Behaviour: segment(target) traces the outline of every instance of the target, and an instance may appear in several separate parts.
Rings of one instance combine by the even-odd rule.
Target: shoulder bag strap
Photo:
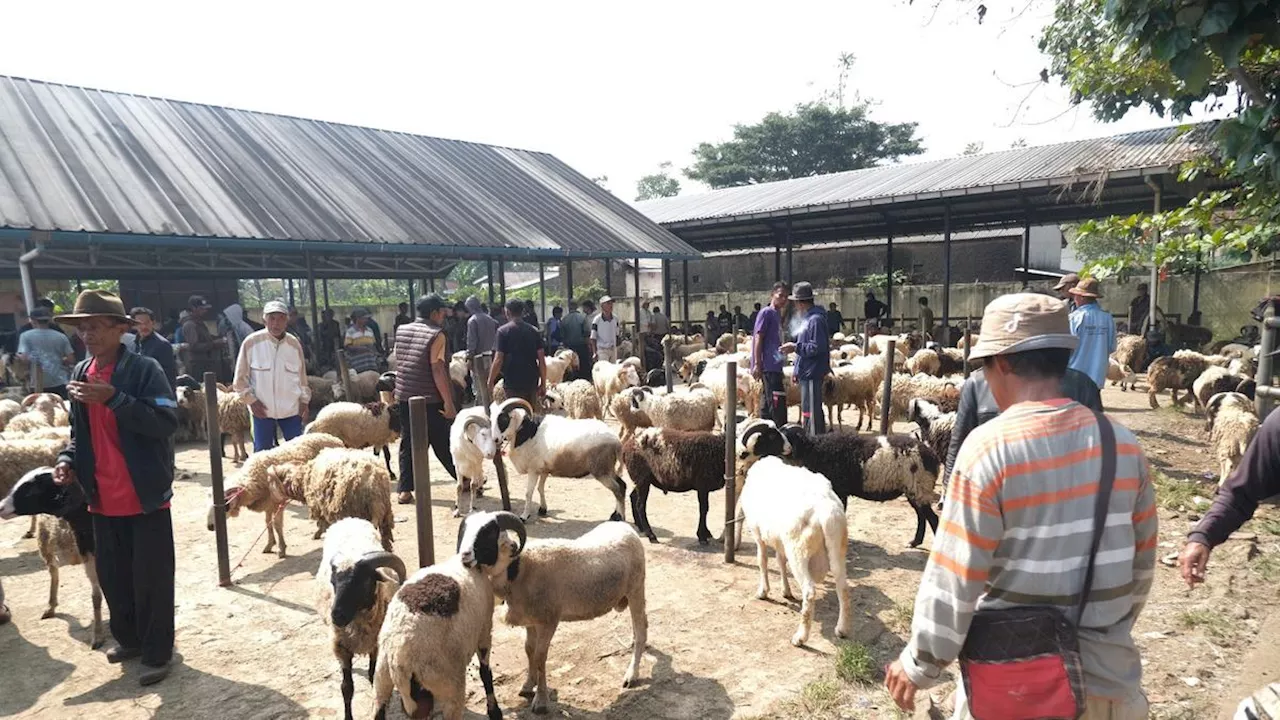
[[[1099,486],[1096,499],[1091,547],[1086,573],[1077,611],[1077,626],[1079,626],[1092,588],[1095,562],[1105,528],[1110,499],[1115,480],[1117,455],[1114,428],[1103,413],[1094,411],[1100,436],[1101,446],[1101,469]]]

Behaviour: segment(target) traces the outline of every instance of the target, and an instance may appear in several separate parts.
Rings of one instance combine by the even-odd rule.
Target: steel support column
[[[574,289],[573,282],[573,264],[571,260],[567,260],[562,264],[563,272],[563,278],[566,301],[566,304],[574,299],[573,293]]]
[[[1021,286],[1023,290],[1027,289],[1031,273],[1030,266],[1031,222],[1029,214],[1024,221],[1023,235],[1022,258],[1023,271]]]
[[[894,237],[892,228],[891,227],[886,239],[886,263],[885,267],[886,279],[885,297],[884,301],[886,305],[889,322],[892,323],[893,313],[893,243]],[[929,329],[922,329],[922,332],[929,332]]]
[[[499,293],[500,303],[505,307],[507,300],[507,290],[505,286],[505,260],[498,260]]]
[[[487,269],[488,291],[488,304],[492,313],[495,301],[494,274],[494,265],[492,259],[486,260]]]
[[[604,279],[605,295],[612,295],[612,260],[608,259],[603,260],[604,266]]]
[[[544,330],[547,326],[547,313],[546,290],[545,265],[544,261],[539,261],[538,266],[539,278],[540,312],[540,321]]]
[[[682,263],[682,274],[683,278],[682,285],[683,289],[682,300],[682,309],[684,332],[686,336],[690,334],[691,329],[690,308],[690,296],[691,290],[690,285],[689,264],[686,259]]]
[[[951,223],[951,209],[949,204],[944,207],[944,274],[942,308],[943,344],[950,347],[952,341],[950,321],[950,297],[952,270],[951,265],[952,238]]]
[[[1196,262],[1196,266],[1194,274],[1193,285],[1192,314],[1199,314],[1199,307],[1201,283],[1201,274],[1202,252],[1197,249]]]
[[[640,339],[638,334],[641,332],[640,323],[640,297],[641,293],[640,284],[640,257],[634,258],[634,288],[633,305],[635,325],[635,341],[638,345]],[[639,347],[639,355],[642,361],[642,367],[644,354],[643,347]]]
[[[306,251],[305,258],[307,270],[307,278],[309,290],[312,340],[315,354],[315,363],[318,368],[321,359],[322,351],[316,293],[316,281],[310,253]]]

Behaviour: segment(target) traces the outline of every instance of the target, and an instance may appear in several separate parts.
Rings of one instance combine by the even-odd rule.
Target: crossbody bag
[[[1092,588],[1095,561],[1103,534],[1116,472],[1116,445],[1114,429],[1105,415],[1095,412],[1101,440],[1101,474],[1095,506],[1091,545],[1084,583],[1073,621],[1061,608],[1049,606],[1030,606],[996,610],[981,610],[976,613],[960,654],[960,670],[970,714],[977,720],[1075,720],[1084,714],[1086,703],[1083,670],[1079,649],[1078,629]]]

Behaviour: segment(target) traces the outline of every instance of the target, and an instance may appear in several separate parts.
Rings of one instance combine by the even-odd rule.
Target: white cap
[[[263,316],[274,313],[288,314],[288,309],[284,302],[276,300],[266,302],[263,309]]]

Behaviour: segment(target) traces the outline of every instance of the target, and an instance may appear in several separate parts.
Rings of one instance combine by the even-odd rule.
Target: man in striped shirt
[[[973,431],[959,452],[932,552],[917,595],[910,642],[886,675],[886,685],[900,708],[913,710],[915,692],[944,681],[943,669],[958,658],[976,610],[1055,605],[1074,617],[1087,567],[1101,467],[1100,433],[1091,410],[1062,396],[1061,381],[1076,341],[1070,333],[1066,304],[1047,296],[1024,293],[1000,297],[986,307],[980,338],[970,356],[982,361],[988,383],[1002,414]],[[1093,584],[1078,632],[1088,701],[1085,719],[1147,718],[1147,703],[1141,691],[1141,661],[1130,633],[1151,587],[1157,534],[1154,494],[1146,461],[1131,431],[1116,425],[1116,475],[1094,571]],[[955,718],[972,717],[959,690]]]

